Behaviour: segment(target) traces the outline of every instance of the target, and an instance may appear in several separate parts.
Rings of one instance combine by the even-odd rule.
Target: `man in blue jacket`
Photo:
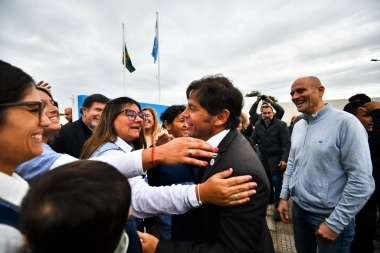
[[[297,252],[315,252],[318,245],[319,252],[329,253],[334,252],[349,252],[352,239],[354,235],[355,215],[364,205],[374,191],[374,181],[372,175],[372,166],[366,131],[356,117],[348,113],[335,109],[329,104],[325,104],[322,99],[325,89],[318,78],[310,76],[297,79],[292,85],[290,95],[299,112],[303,113],[303,119],[296,124],[294,129],[298,133],[292,136],[292,144],[282,188],[278,210],[282,219],[285,223],[289,222],[288,200],[291,196],[293,202],[292,213],[295,244]]]

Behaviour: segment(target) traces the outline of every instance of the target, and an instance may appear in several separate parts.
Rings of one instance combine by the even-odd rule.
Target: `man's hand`
[[[270,103],[273,107],[274,103],[268,95],[267,96],[265,101],[268,101],[266,102]]]
[[[214,147],[202,140],[194,138],[183,137],[179,137],[172,140],[165,144],[155,147],[154,156],[156,165],[157,164],[175,165],[180,164],[189,164],[197,166],[206,166],[207,162],[199,159],[202,158],[213,158],[217,156],[218,148]],[[146,149],[142,151],[143,153],[143,164],[147,161],[152,161],[152,149]],[[151,166],[142,166],[146,169],[152,167]]]
[[[139,237],[142,245],[143,251],[143,253],[154,253],[157,247],[159,240],[155,237],[154,236],[147,233],[144,233],[137,231]]]
[[[257,184],[254,182],[250,182],[253,178],[250,176],[239,176],[227,178],[232,174],[233,170],[231,169],[215,174],[206,181],[199,186],[200,196],[200,200],[204,203],[209,203],[220,206],[232,206],[246,203],[250,200],[249,196],[254,195],[256,191]],[[234,196],[236,193],[236,200],[234,200]]]
[[[158,133],[155,137],[153,142],[153,146],[159,146],[167,143],[174,139],[174,136],[165,132],[160,132],[162,133]]]
[[[287,162],[283,161],[279,161],[281,162],[277,165],[279,166],[281,170],[285,170],[287,166]]]
[[[370,102],[369,102],[364,105],[364,107],[359,107],[358,109],[366,113],[366,114],[370,114],[373,110],[378,109],[380,109],[380,102],[374,101]]]
[[[327,222],[323,222],[319,227],[319,229],[315,232],[316,237],[327,240],[332,241],[336,240],[339,235],[339,233],[337,233],[329,228],[326,223]]]
[[[51,85],[47,82],[45,82],[42,80],[36,84],[36,86],[40,86],[46,89],[51,92]]]
[[[261,100],[261,95],[257,95],[257,99],[255,103],[258,104],[259,104],[259,103]]]
[[[280,199],[279,204],[277,209],[283,222],[287,224],[288,223],[290,219],[289,218],[289,208],[288,201],[283,199]]]

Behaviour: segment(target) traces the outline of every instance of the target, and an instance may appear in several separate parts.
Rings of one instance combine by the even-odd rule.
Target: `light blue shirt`
[[[325,222],[334,232],[340,233],[367,201],[374,190],[374,180],[372,176],[372,167],[367,134],[364,128],[357,118],[343,111],[335,109],[327,103],[321,110],[311,116],[309,120],[302,119],[295,125],[291,139],[291,148],[280,197],[286,200],[290,197],[302,209],[316,214],[329,215]]]
[[[62,156],[64,155],[60,153],[57,153],[53,150],[52,150],[50,146],[42,142],[43,150],[42,154],[26,162],[25,162],[18,166],[15,172],[19,175],[26,181],[30,183],[38,177],[44,173],[50,170],[50,169],[56,160]]]

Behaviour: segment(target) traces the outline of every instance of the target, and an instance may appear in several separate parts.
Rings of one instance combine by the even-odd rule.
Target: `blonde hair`
[[[249,122],[248,118],[246,114],[242,112],[240,116],[240,121],[242,124],[242,130],[244,131],[249,126]]]
[[[130,98],[126,97],[121,97],[113,100],[107,103],[101,115],[100,120],[98,125],[95,129],[93,134],[85,143],[82,149],[80,157],[82,159],[86,159],[90,157],[93,153],[103,145],[108,142],[115,142],[118,136],[116,130],[114,123],[115,119],[120,113],[124,106],[125,105],[136,104],[141,111],[140,105],[134,100]],[[139,137],[132,142],[135,150],[140,149],[146,148],[146,144],[144,131],[140,131]]]
[[[291,125],[293,123],[297,116],[295,115],[294,114],[291,118],[290,123]]]
[[[151,138],[153,139],[157,134],[161,132],[161,126],[159,125],[159,121],[158,116],[156,110],[152,107],[146,107],[141,110],[144,111],[148,110],[152,114],[154,121],[154,123],[152,127],[151,134]],[[144,130],[145,136],[147,132],[146,131],[144,127]]]

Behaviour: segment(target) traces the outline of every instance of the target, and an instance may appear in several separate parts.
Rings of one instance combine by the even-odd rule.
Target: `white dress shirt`
[[[184,213],[193,208],[199,206],[196,196],[195,185],[176,185],[156,187],[152,187],[147,184],[141,176],[138,176],[128,179],[132,189],[132,215],[139,218],[145,218],[165,213],[174,214],[179,214]],[[133,148],[127,143],[120,138],[114,143],[124,151],[118,150],[109,150],[101,154],[101,157],[113,155],[119,155],[125,152],[129,153]],[[139,151],[138,149],[130,154],[133,154]]]
[[[14,206],[19,207],[23,198],[26,194],[29,189],[29,184],[16,174],[14,173],[10,176],[0,172],[0,198]],[[23,241],[23,237],[20,232],[20,231],[13,227],[4,224],[0,224],[0,252],[19,253],[29,252],[29,249],[25,245]]]

